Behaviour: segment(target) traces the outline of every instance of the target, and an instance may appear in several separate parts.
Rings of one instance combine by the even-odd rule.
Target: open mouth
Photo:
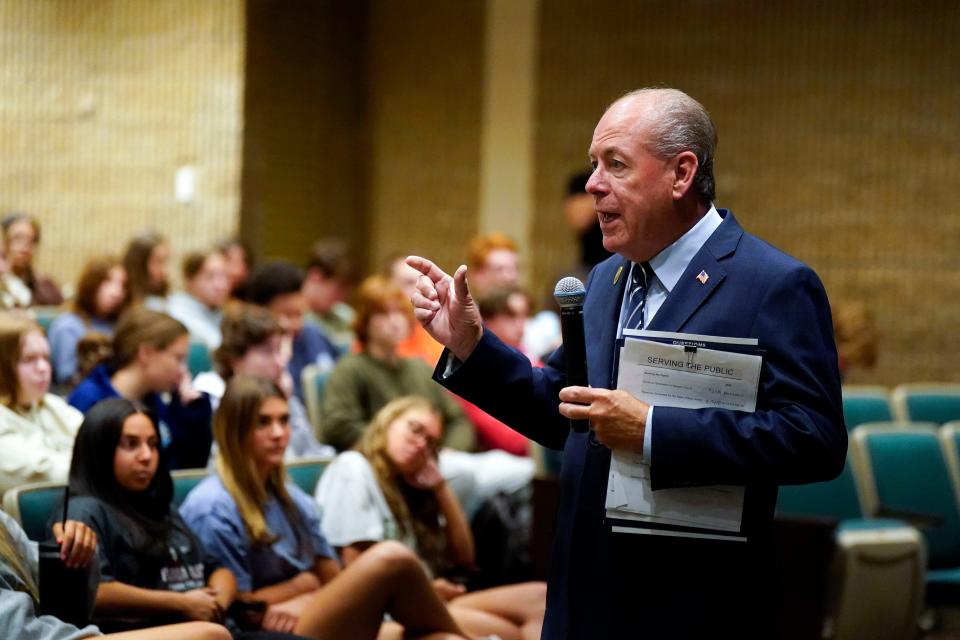
[[[599,211],[598,212],[599,219],[601,224],[608,224],[613,221],[620,217],[620,215],[616,213]]]

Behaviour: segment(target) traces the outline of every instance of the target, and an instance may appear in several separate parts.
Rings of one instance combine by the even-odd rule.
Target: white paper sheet
[[[621,351],[617,386],[651,405],[690,408],[713,407],[751,412],[755,410],[762,357],[756,354],[724,350],[724,346],[735,348],[754,346],[756,341],[707,336],[658,332],[630,332]],[[740,486],[714,486],[653,491],[650,482],[650,468],[637,453],[614,450],[612,454],[606,505],[607,517],[634,522],[645,533],[668,535],[700,535],[681,532],[644,528],[642,523],[654,523],[658,525],[706,529],[739,533],[742,516],[744,488]],[[617,531],[636,532],[633,526],[617,526]]]

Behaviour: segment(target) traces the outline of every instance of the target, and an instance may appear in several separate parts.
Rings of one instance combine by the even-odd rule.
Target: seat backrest
[[[330,372],[321,370],[317,365],[312,364],[304,367],[301,373],[301,381],[304,397],[304,401],[310,421],[315,428],[319,427],[321,420],[325,386]]]
[[[863,510],[857,492],[857,487],[853,467],[849,457],[839,477],[829,481],[800,485],[780,486],[777,508],[777,515],[819,517],[841,520],[854,519],[863,517]]]
[[[848,431],[863,423],[874,422],[885,422],[894,420],[889,391],[885,387],[875,386],[844,386],[843,391],[843,407],[844,419]]]
[[[31,310],[37,323],[48,334],[53,322],[56,318],[63,310],[57,306],[36,306],[31,308]]]
[[[899,420],[920,421],[926,421],[941,424],[960,419],[960,384],[903,384],[893,388],[892,399],[895,412]]]
[[[213,365],[209,349],[205,344],[195,341],[191,341],[189,345],[188,358],[188,366],[192,378],[199,374],[213,369]]]
[[[173,501],[175,505],[180,506],[190,491],[209,475],[208,469],[178,469],[170,472],[173,483]]]
[[[65,493],[65,484],[61,483],[44,482],[24,485],[10,489],[3,495],[3,509],[18,521],[31,540],[42,541],[46,540],[50,537],[47,525],[58,506],[61,506]]]
[[[309,495],[313,495],[322,473],[332,460],[332,457],[310,457],[300,459],[286,464],[287,471],[290,479]]]
[[[940,518],[943,522],[922,529],[927,544],[929,563],[932,568],[960,565],[960,509],[937,431],[931,427],[878,427],[860,426],[853,431],[851,442],[852,453],[857,461],[857,475],[866,512],[870,515],[882,515],[882,508]]]
[[[943,425],[938,431],[950,475],[955,493],[960,500],[960,421],[953,421]]]

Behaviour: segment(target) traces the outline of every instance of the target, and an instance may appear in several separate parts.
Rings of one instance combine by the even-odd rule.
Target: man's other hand
[[[643,452],[643,442],[649,405],[633,396],[625,391],[576,386],[561,389],[559,396],[561,403],[558,408],[562,415],[573,420],[588,420],[599,442],[611,449],[639,452]]]
[[[407,264],[421,273],[412,300],[415,317],[433,338],[450,349],[454,356],[463,362],[467,359],[482,336],[483,328],[478,308],[470,294],[466,279],[467,266],[461,265],[452,277],[443,271],[428,259],[416,256],[411,256],[406,259]]]

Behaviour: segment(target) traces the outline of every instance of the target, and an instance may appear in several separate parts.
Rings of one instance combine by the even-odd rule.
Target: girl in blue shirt
[[[344,571],[321,533],[314,501],[294,484],[285,482],[284,454],[290,435],[288,403],[282,391],[272,382],[243,375],[231,379],[213,422],[217,447],[217,477],[208,478],[190,493],[180,511],[211,555],[236,575],[240,597],[265,601],[268,605],[263,628],[330,640],[420,636],[433,639],[466,637],[432,589],[431,584],[414,554],[399,543],[387,542],[376,545]],[[395,621],[383,626],[384,613],[389,613]]]
[[[186,365],[189,346],[188,332],[183,324],[166,314],[135,306],[121,316],[104,362],[93,369],[68,397],[68,403],[84,412],[103,399],[121,397],[140,402],[146,406],[160,432],[161,444],[171,469],[206,467],[212,442],[211,423],[212,411],[209,396],[193,389]]]

